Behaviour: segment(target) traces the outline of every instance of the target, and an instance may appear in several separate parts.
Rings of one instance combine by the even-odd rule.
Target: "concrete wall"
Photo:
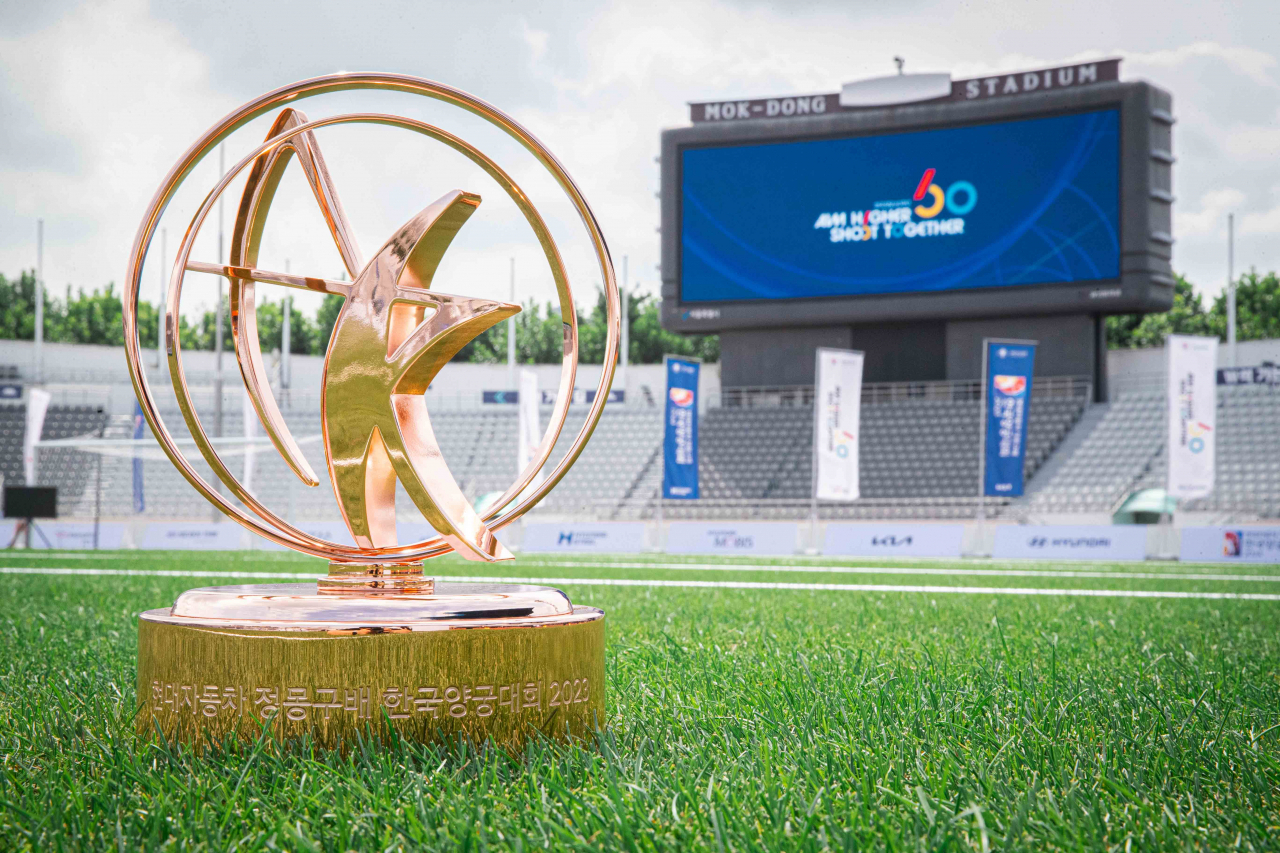
[[[1164,347],[1153,348],[1109,350],[1107,356],[1107,369],[1111,382],[1123,389],[1148,386],[1153,389],[1161,390],[1167,362]],[[1238,342],[1236,366],[1257,366],[1266,361],[1280,364],[1280,338],[1256,341]],[[1219,344],[1217,364],[1219,368],[1231,366],[1231,354],[1226,344]]]

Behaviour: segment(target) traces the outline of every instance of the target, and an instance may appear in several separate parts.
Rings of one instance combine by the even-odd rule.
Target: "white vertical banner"
[[[1189,499],[1207,496],[1214,489],[1216,414],[1216,360],[1218,341],[1216,337],[1169,335],[1166,344],[1168,363],[1167,384],[1168,412],[1168,494],[1178,499]]]
[[[859,498],[859,436],[861,392],[864,356],[862,352],[820,348],[816,352],[815,398],[814,407],[814,497],[818,500],[851,501]]]
[[[533,370],[521,369],[519,379],[518,410],[517,472],[522,473],[536,456],[542,437],[539,409],[541,395],[539,391],[537,374]],[[545,474],[540,470],[529,486],[534,489],[541,484]]]
[[[253,493],[252,483],[255,466],[255,452],[253,442],[256,437],[257,427],[257,414],[247,391],[242,391],[242,408],[244,447],[243,476],[241,481],[246,491]]]
[[[42,389],[33,388],[29,390],[25,416],[25,430],[23,444],[23,461],[26,486],[36,485],[36,466],[35,445],[40,439],[47,410],[52,396]]]

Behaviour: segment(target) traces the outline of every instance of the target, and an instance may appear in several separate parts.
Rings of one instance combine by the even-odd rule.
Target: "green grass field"
[[[526,556],[489,574],[558,580],[577,602],[604,607],[608,615],[608,727],[591,741],[567,746],[540,742],[516,757],[469,743],[365,745],[343,756],[298,743],[249,745],[204,755],[136,738],[132,725],[137,613],[219,579],[147,572],[320,573],[319,561],[265,554],[50,554],[8,552],[0,556],[0,849],[404,850],[1016,850],[1274,849],[1280,847],[1280,600],[1280,567],[949,562],[845,563],[799,560],[741,565],[665,557],[586,560]],[[442,576],[483,574],[485,568],[446,559],[428,567]],[[10,573],[40,567],[140,572],[135,575]],[[1250,597],[1146,597],[1171,592]]]

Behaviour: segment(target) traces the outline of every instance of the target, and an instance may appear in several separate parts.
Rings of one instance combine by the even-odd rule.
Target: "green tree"
[[[35,323],[35,278],[34,271],[22,271],[17,279],[10,279],[0,276],[0,337],[13,340],[33,340]],[[48,331],[50,314],[55,307],[47,289],[44,291],[45,327]]]
[[[1237,341],[1280,338],[1280,279],[1274,271],[1261,276],[1255,270],[1237,279],[1236,297],[1237,309]],[[1214,333],[1225,338],[1227,325],[1226,296],[1225,290],[1215,298],[1212,309],[1214,321]]]
[[[717,362],[720,356],[719,337],[713,334],[697,335],[688,335],[671,332],[662,327],[660,320],[660,301],[653,295],[632,296],[629,302],[629,361],[634,364],[660,363],[666,354],[698,357],[706,362]]]
[[[1105,318],[1109,348],[1138,348],[1163,346],[1166,336],[1170,334],[1212,335],[1221,333],[1216,318],[1204,309],[1202,298],[1182,275],[1176,275],[1174,302],[1169,312],[1153,313],[1142,315],[1116,315]]]
[[[315,336],[313,340],[311,354],[316,355],[324,355],[327,351],[328,346],[332,336],[332,331],[345,300],[343,296],[336,294],[326,294],[320,307],[317,312]]]

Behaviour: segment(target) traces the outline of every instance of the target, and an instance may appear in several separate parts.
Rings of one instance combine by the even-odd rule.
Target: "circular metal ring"
[[[381,74],[339,74],[303,81],[262,96],[224,118],[191,147],[169,174],[152,200],[134,241],[125,284],[125,347],[130,373],[145,417],[169,458],[193,487],[236,522],[280,544],[324,558],[338,557],[353,562],[415,561],[453,550],[439,537],[392,549],[355,549],[311,537],[262,508],[254,510],[278,527],[273,529],[230,504],[200,477],[181,453],[160,418],[141,361],[136,315],[142,265],[161,216],[179,186],[209,151],[238,128],[279,105],[332,92],[356,89],[388,90],[416,94],[455,105],[480,116],[513,137],[551,173],[574,205],[591,239],[605,287],[607,333],[603,367],[596,393],[583,425],[568,451],[542,484],[507,513],[494,519],[527,485],[537,468],[531,465],[484,518],[496,530],[522,516],[557,484],[582,452],[601,415],[613,377],[620,334],[620,299],[611,259],[596,218],[578,188],[558,160],[529,132],[496,108],[457,89],[419,78]],[[357,120],[351,115],[309,123],[265,142],[246,162],[308,128]],[[444,133],[414,120],[380,116],[386,123]],[[200,219],[227,182],[225,178],[204,202]],[[180,252],[181,266],[175,263],[174,276],[185,274],[185,255]],[[183,243],[188,252],[198,226],[194,224]],[[562,386],[557,401],[557,411],[568,406]],[[548,455],[554,443],[549,429],[543,447]],[[167,341],[171,358],[181,351],[172,341]]]

